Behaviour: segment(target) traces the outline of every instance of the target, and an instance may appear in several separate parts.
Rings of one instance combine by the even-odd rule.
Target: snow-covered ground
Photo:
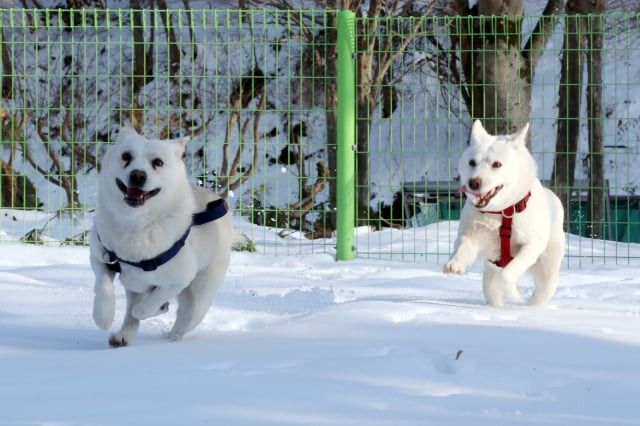
[[[173,321],[175,303],[170,313],[144,322],[137,340],[130,347],[113,349],[107,345],[108,333],[98,329],[91,320],[93,278],[88,263],[88,248],[3,243],[0,247],[0,425],[394,425],[640,425],[640,262],[632,259],[630,265],[591,265],[591,258],[580,267],[564,265],[560,289],[547,307],[533,308],[520,303],[501,309],[486,306],[481,292],[479,264],[464,277],[443,276],[440,261],[415,263],[365,258],[336,263],[331,254],[306,251],[296,255],[274,255],[275,245],[259,247],[259,253],[234,253],[226,285],[203,323],[182,342],[171,343],[163,336]],[[387,229],[379,240],[407,247],[399,232]],[[456,223],[441,223],[439,232],[416,232],[417,236],[455,232]],[[124,309],[123,290],[118,286],[117,323]],[[413,240],[417,251],[427,243],[421,236]],[[362,230],[359,239],[376,240]],[[640,246],[623,246],[638,255]]]

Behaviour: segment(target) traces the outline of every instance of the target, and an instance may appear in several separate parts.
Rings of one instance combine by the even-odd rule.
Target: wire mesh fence
[[[2,147],[0,241],[85,243],[95,205],[100,158],[122,126],[130,126],[151,139],[191,135],[186,162],[193,180],[226,196],[236,215],[251,223],[249,236],[257,246],[270,246],[276,253],[333,252],[336,244],[337,79],[337,11],[192,10],[48,10],[0,9],[2,64]],[[443,260],[451,251],[462,200],[457,190],[457,161],[467,142],[472,117],[480,117],[496,129],[531,122],[531,149],[538,163],[540,178],[562,195],[567,208],[570,256],[626,262],[640,258],[635,244],[640,242],[639,197],[640,176],[633,165],[640,156],[640,117],[638,103],[639,16],[633,15],[600,15],[588,17],[557,17],[535,62],[528,41],[539,28],[540,17],[499,18],[423,17],[355,18],[356,121],[356,242],[359,257],[391,256],[413,260]],[[604,145],[595,152],[589,142],[594,115],[588,107],[589,86],[602,88]],[[497,63],[503,44],[513,47],[516,71],[495,74],[494,80],[477,78],[476,67],[487,78],[487,63]],[[594,85],[586,67],[594,50],[593,35],[603,34],[603,82]],[[577,50],[580,83],[563,80],[563,57]],[[585,43],[565,49],[566,34],[577,33]],[[599,158],[603,168],[601,184],[593,180],[593,166]],[[489,102],[506,86],[510,101]],[[576,134],[575,144],[559,150],[558,140],[567,139]],[[557,177],[561,168],[572,170],[570,182]],[[579,108],[577,116],[569,116],[562,104]],[[594,204],[594,192],[603,193],[604,203]],[[577,95],[560,92],[562,88],[577,87]],[[603,229],[593,238],[594,223]],[[499,80],[515,73],[518,79]]]
[[[482,118],[491,134],[513,133],[528,121],[531,126],[529,146],[537,161],[539,178],[560,196],[565,207],[569,258],[618,261],[638,258],[632,243],[640,242],[639,202],[636,171],[626,165],[638,158],[638,104],[639,75],[632,64],[637,63],[638,15],[592,15],[588,16],[459,17],[359,19],[358,60],[369,65],[366,76],[359,78],[358,127],[358,199],[370,202],[358,210],[360,221],[380,227],[397,227],[404,236],[399,244],[391,244],[392,233],[363,233],[359,248],[387,246],[393,253],[404,252],[404,258],[446,260],[453,226],[459,217],[464,199],[459,192],[457,164],[460,152],[466,147],[472,118]],[[593,81],[590,76],[595,51],[602,56],[602,81]],[[602,91],[601,111],[593,110],[594,87]],[[595,124],[602,126],[601,145],[596,146]],[[420,241],[433,241],[423,250],[415,250]],[[536,37],[542,38],[542,49],[536,53]],[[566,44],[574,38],[579,39],[579,45]],[[606,240],[618,241],[616,246],[608,246]],[[389,254],[371,250],[373,256]]]
[[[96,176],[102,152],[116,137],[120,126],[130,126],[150,138],[166,139],[190,134],[187,163],[193,178],[228,198],[236,214],[248,217],[251,222],[264,227],[279,227],[312,237],[316,227],[322,230],[328,205],[322,193],[331,178],[325,159],[332,143],[323,124],[329,106],[326,93],[333,80],[328,78],[324,61],[335,43],[328,40],[336,32],[328,14],[309,12],[294,13],[229,11],[83,10],[2,10],[3,90],[3,196],[2,239],[33,241],[52,239],[84,243],[97,191]],[[325,245],[324,240],[308,238],[307,243]],[[300,243],[292,239],[294,251]],[[254,234],[254,239],[269,242]]]

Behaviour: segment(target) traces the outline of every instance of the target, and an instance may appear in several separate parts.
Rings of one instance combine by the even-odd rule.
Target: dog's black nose
[[[143,187],[146,181],[146,176],[147,178],[146,172],[142,170],[134,170],[130,173],[129,180],[129,185],[135,187],[139,187],[139,188]]]
[[[468,183],[469,189],[473,190],[477,190],[481,187],[482,183],[482,182],[481,178],[475,177],[476,178],[471,178]]]

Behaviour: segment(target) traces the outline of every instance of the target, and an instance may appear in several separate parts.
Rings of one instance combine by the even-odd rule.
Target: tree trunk
[[[359,225],[369,224],[370,214],[369,204],[370,200],[369,158],[370,154],[369,140],[372,110],[374,106],[373,102],[378,96],[374,93],[377,88],[374,84],[374,74],[373,51],[378,49],[372,49],[371,43],[375,43],[375,39],[370,35],[375,33],[370,26],[374,22],[360,21],[356,30],[357,36],[357,57],[356,108],[356,197],[357,201],[356,210],[356,218]],[[377,7],[377,2],[372,2],[371,8]]]
[[[530,109],[530,82],[527,63],[521,52],[523,0],[501,1],[487,0],[478,2],[478,14],[482,17],[478,20],[480,37],[476,41],[477,45],[474,54],[471,80],[472,88],[472,105],[471,116],[475,119],[481,119],[486,129],[493,134],[507,134],[514,133],[528,121]]]
[[[370,154],[369,141],[371,126],[371,108],[374,108],[367,99],[357,101],[356,124],[356,137],[357,141],[356,158],[356,195],[357,199],[356,214],[358,225],[365,225],[370,223],[371,210],[369,205],[371,197],[370,193],[371,189],[369,175]]]
[[[565,213],[565,230],[568,230],[568,224],[571,217],[570,195],[574,182],[574,175],[580,130],[580,119],[582,90],[584,35],[586,28],[584,18],[575,14],[575,10],[567,4],[567,13],[573,13],[565,17],[565,25],[563,51],[561,66],[561,77],[559,89],[559,105],[557,129],[556,152],[551,180],[556,193],[562,202]]]
[[[5,39],[4,31],[0,31],[0,47],[2,51],[2,68],[1,83],[2,99],[12,99],[14,94],[13,63],[11,59],[11,56],[8,45]]]
[[[36,190],[32,183],[27,176],[21,175],[14,169],[14,165],[17,155],[17,146],[24,142],[24,129],[28,119],[28,115],[24,112],[20,118],[12,116],[4,109],[0,109],[0,142],[3,144],[8,144],[10,153],[8,163],[0,157],[0,207],[11,208],[33,209],[38,208],[41,204],[38,199]]]
[[[142,88],[153,78],[152,74],[153,66],[151,59],[154,57],[150,54],[147,54],[147,44],[144,37],[144,21],[143,17],[146,12],[143,4],[145,0],[131,0],[130,5],[132,10],[131,13],[133,44],[133,59],[134,61],[132,73],[132,83],[134,96],[138,94]]]
[[[458,20],[453,43],[459,47],[463,73],[471,95],[469,111],[472,118],[481,119],[490,133],[497,134],[510,134],[521,128],[529,119],[530,112],[531,84],[536,65],[557,21],[557,14],[564,4],[564,0],[549,0],[540,19],[527,41],[526,46],[522,48],[522,26],[523,0],[487,0],[479,2],[469,10],[467,0],[457,0],[454,7],[462,17]],[[468,16],[481,16],[477,19],[469,19]]]
[[[604,238],[603,223],[605,208],[605,196],[604,161],[603,125],[604,118],[602,89],[603,79],[603,64],[602,59],[604,18],[601,14],[604,10],[605,0],[593,0],[590,4],[593,8],[589,17],[589,29],[587,59],[588,80],[587,93],[587,117],[588,127],[590,168],[589,185],[590,189],[589,196],[590,201],[589,218],[587,230],[587,236],[593,238]],[[610,240],[614,236],[609,235]]]
[[[360,28],[358,32],[357,84],[356,91],[356,137],[357,141],[356,158],[356,176],[357,216],[358,224],[362,225],[369,224],[371,213],[370,203],[371,197],[370,174],[370,135],[373,111],[378,101],[381,87],[377,80],[381,70],[381,64],[374,61],[374,55],[380,52],[374,53],[379,48],[375,42],[375,28]],[[374,23],[363,22],[361,25],[365,27]]]
[[[164,24],[167,40],[167,44],[169,51],[169,60],[168,69],[171,76],[175,76],[178,72],[180,67],[181,55],[176,38],[172,22],[172,12],[168,7],[167,0],[156,0],[158,7],[160,13]]]
[[[485,22],[485,26],[492,29],[497,28],[495,32],[486,35],[480,48],[475,55],[472,82],[472,95],[473,101],[471,115],[474,119],[481,119],[486,129],[493,134],[513,134],[529,120],[531,90],[528,75],[526,62],[520,52],[520,36],[507,35],[521,26],[521,18],[501,17],[490,17]]]
[[[325,227],[333,230],[337,229],[337,215],[335,209],[337,205],[337,141],[336,141],[338,117],[337,116],[337,84],[336,79],[326,79],[326,86],[325,90],[326,96],[325,114],[326,122],[326,144],[328,152],[328,166],[330,175],[329,182],[329,203],[331,210],[326,219]],[[330,76],[337,75],[337,30],[337,14],[331,12],[327,26],[327,50],[325,58],[326,62],[326,70],[325,75]]]

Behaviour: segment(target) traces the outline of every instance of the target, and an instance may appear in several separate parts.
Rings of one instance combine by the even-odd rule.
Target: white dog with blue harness
[[[90,239],[91,265],[96,278],[93,317],[99,328],[108,329],[114,320],[115,311],[114,278],[119,272],[121,284],[125,287],[127,302],[125,316],[121,329],[110,337],[109,342],[111,346],[124,346],[131,343],[138,330],[140,321],[167,312],[170,300],[177,296],[178,304],[175,323],[168,335],[171,340],[179,340],[202,321],[222,284],[229,264],[233,232],[231,216],[226,202],[214,193],[189,182],[183,159],[187,138],[172,140],[149,140],[137,134],[133,129],[123,128],[115,145],[109,148],[102,161],[99,182],[98,206]]]

